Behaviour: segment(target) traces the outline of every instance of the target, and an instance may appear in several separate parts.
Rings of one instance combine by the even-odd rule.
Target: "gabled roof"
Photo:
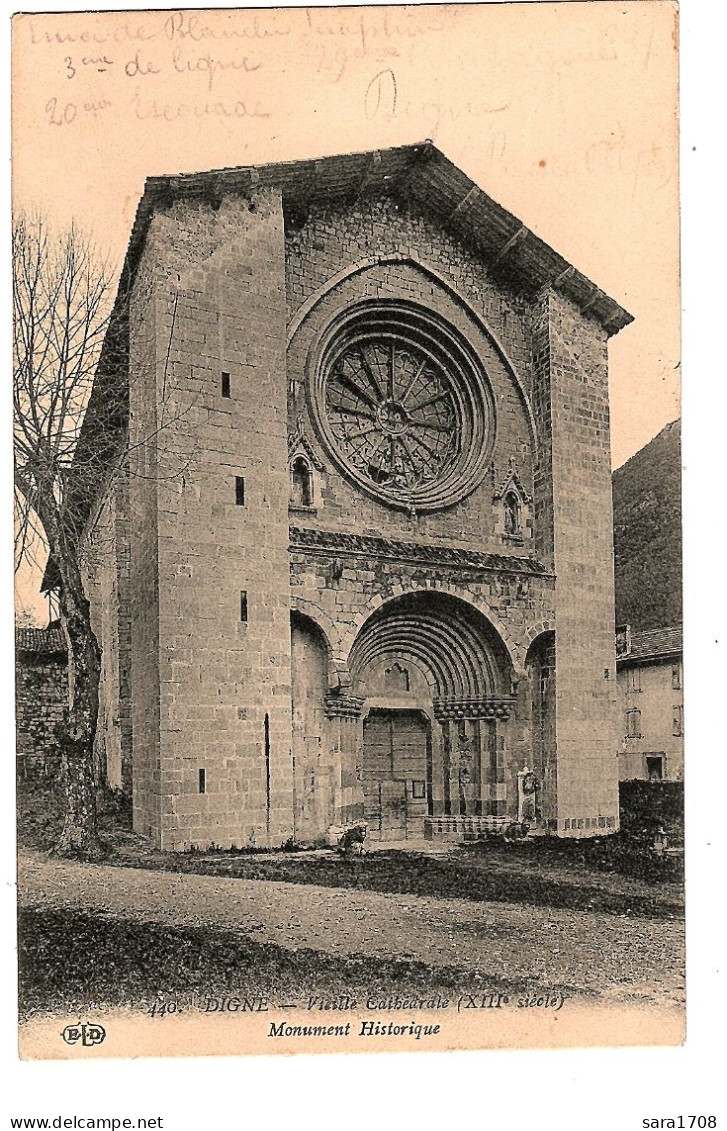
[[[642,662],[650,660],[674,658],[681,656],[682,652],[682,626],[660,628],[632,634],[630,651],[624,656],[618,658],[618,666],[628,665],[629,663]]]
[[[87,516],[90,500],[113,460],[115,439],[123,433],[128,417],[128,383],[117,379],[128,340],[128,299],[154,211],[167,209],[177,199],[220,201],[226,192],[249,194],[264,187],[280,187],[287,222],[295,226],[304,222],[307,210],[313,203],[344,204],[365,195],[388,194],[400,202],[411,204],[471,247],[483,258],[487,271],[503,285],[532,296],[544,288],[558,289],[611,336],[634,320],[628,312],[483,191],[428,140],[420,144],[307,160],[221,169],[198,173],[149,177],[138,206],[108,332],[101,355],[77,447],[76,460],[88,466],[88,480],[77,503],[79,532]],[[56,564],[49,559],[41,589],[51,589],[58,584]]]
[[[421,144],[308,160],[213,170],[203,173],[148,177],[135,219],[126,262],[132,273],[142,248],[150,220],[156,208],[167,208],[175,198],[220,200],[227,191],[247,194],[260,188],[276,186],[281,189],[286,216],[304,218],[307,207],[317,203],[343,203],[363,195],[388,194],[417,205],[446,228],[475,246],[492,272],[515,288],[534,293],[545,287],[556,287],[613,335],[633,320],[630,314],[496,202],[442,154],[430,140]]]
[[[66,655],[66,644],[61,627],[35,628],[15,628],[15,642],[16,652],[20,653],[42,655]]]

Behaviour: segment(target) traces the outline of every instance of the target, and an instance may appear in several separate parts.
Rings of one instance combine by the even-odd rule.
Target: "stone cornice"
[[[469,698],[436,698],[433,703],[435,717],[440,720],[479,719],[498,719],[505,720],[509,718],[515,699],[501,698],[475,699]]]
[[[346,555],[395,561],[405,561],[414,565],[424,565],[473,571],[492,571],[522,574],[533,576],[548,576],[542,564],[530,558],[482,552],[458,547],[404,542],[365,535],[358,535],[290,526],[290,551],[332,555],[339,557]]]
[[[324,704],[324,711],[326,718],[340,717],[347,718],[359,718],[365,700],[351,695],[343,694],[328,693],[325,697]]]

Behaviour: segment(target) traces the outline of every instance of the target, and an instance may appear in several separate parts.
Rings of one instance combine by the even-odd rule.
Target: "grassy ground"
[[[508,903],[669,919],[683,916],[683,890],[680,858],[657,859],[640,841],[619,836],[578,841],[541,838],[507,845],[496,840],[477,842],[442,857],[415,852],[383,851],[347,859],[331,852],[262,853],[226,852],[160,853],[131,831],[128,805],[118,797],[101,794],[99,812],[101,834],[109,849],[108,864],[166,871],[420,895]],[[54,845],[61,824],[62,800],[47,780],[26,781],[19,791],[19,844],[47,851]]]

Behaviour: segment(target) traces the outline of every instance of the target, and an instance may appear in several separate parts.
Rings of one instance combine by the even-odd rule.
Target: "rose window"
[[[456,458],[459,446],[456,403],[446,373],[420,350],[393,337],[359,340],[342,353],[331,368],[326,384],[326,411],[331,430],[339,449],[351,464],[373,483],[386,488],[387,493],[409,496],[423,486],[437,480]]]
[[[313,415],[337,465],[367,491],[391,505],[416,510],[430,510],[450,504],[472,490],[481,479],[494,436],[492,399],[484,373],[464,342],[451,328],[413,304],[368,302],[345,312],[330,325],[312,358],[311,405]]]

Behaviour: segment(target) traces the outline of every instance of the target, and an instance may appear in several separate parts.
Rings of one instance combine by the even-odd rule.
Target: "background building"
[[[617,641],[617,681],[621,711],[620,780],[684,780],[684,724],[681,613],[682,609],[681,486],[680,420],[667,425],[656,437],[613,474]]]
[[[15,627],[16,666],[15,673],[16,746],[18,772],[22,774],[38,771],[48,774],[57,773],[60,758],[59,728],[63,720],[68,694],[66,645],[60,628],[56,626],[47,628]]]
[[[631,635],[629,649],[617,658],[617,680],[622,713],[623,737],[620,756],[620,780],[682,781],[684,768],[683,736],[684,732],[683,705],[682,633],[680,627],[668,629],[657,629]]]

